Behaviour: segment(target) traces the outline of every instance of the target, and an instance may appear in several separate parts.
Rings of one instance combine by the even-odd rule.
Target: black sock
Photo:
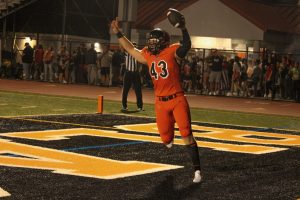
[[[195,172],[197,170],[201,170],[200,161],[198,148],[197,143],[192,143],[194,144],[186,145],[187,149],[187,151],[189,155],[191,158],[194,168]]]

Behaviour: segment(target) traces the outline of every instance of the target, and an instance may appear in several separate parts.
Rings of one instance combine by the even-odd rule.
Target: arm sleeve
[[[182,32],[183,38],[181,46],[176,50],[176,55],[180,58],[184,58],[190,49],[191,47],[191,41],[190,36],[187,30],[188,29],[183,29]]]

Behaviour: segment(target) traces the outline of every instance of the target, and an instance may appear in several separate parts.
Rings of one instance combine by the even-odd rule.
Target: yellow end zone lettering
[[[195,137],[206,138],[217,140],[226,141],[232,141],[244,143],[252,143],[256,145],[238,145],[220,143],[212,142],[206,142],[196,141],[201,147],[205,147],[212,148],[216,150],[225,151],[244,153],[259,154],[275,152],[280,151],[287,150],[287,148],[282,148],[261,146],[265,144],[284,146],[300,146],[300,136],[296,135],[288,134],[282,134],[265,132],[261,132],[242,130],[219,128],[209,127],[203,126],[193,125],[194,135]],[[128,131],[141,132],[145,132],[149,133],[158,134],[157,128],[155,123],[151,123],[147,124],[143,124],[125,125],[116,126],[117,128]],[[196,131],[206,131],[201,133],[200,133]],[[178,130],[175,134],[179,135]],[[263,139],[258,137],[264,137]],[[265,139],[267,138],[273,138],[271,139]],[[257,145],[258,144],[263,144],[261,145]]]
[[[213,139],[219,140],[232,141],[249,143],[262,144],[278,145],[283,146],[299,146],[300,144],[300,136],[296,135],[288,134],[273,133],[267,132],[261,132],[242,130],[231,129],[217,128],[208,127],[200,126],[193,126],[193,130],[196,130],[207,131],[209,132],[199,133],[195,133],[195,136]],[[268,138],[273,138],[271,139],[266,139]],[[263,138],[258,138],[261,137]]]
[[[131,140],[138,141],[144,141],[157,143],[161,143],[161,139],[157,134],[158,134],[155,130],[155,124],[146,124],[141,125],[119,126],[118,127],[124,130],[129,130],[137,132],[150,132],[154,133],[157,135],[152,136],[140,134],[130,134],[113,131],[93,129],[80,128],[70,129],[66,129],[47,131],[23,132],[19,132],[3,134],[4,136],[11,137],[23,138],[37,140],[43,140],[47,141],[54,140],[66,139],[73,136],[86,135],[98,137],[103,137],[121,139]],[[282,148],[266,146],[258,145],[252,145],[244,144],[246,145],[224,143],[218,142],[213,142],[201,141],[197,140],[197,144],[201,147],[211,148],[215,150],[233,152],[242,153],[257,154],[261,154],[274,152],[286,150],[288,148]],[[174,138],[174,144],[184,145],[181,139]],[[202,137],[202,133],[194,136],[198,136]],[[138,131],[140,126],[142,131]],[[147,131],[146,131],[145,127],[148,127]]]
[[[300,146],[300,136],[296,135],[288,134],[283,134],[266,132],[262,132],[242,130],[233,129],[219,128],[210,127],[194,125],[192,127],[194,136],[197,137],[208,138],[217,140],[230,141],[242,142],[260,144],[269,144],[287,146]],[[158,132],[155,123],[150,123],[148,124],[141,124],[129,125],[115,126],[118,128],[123,130],[139,132],[144,132],[157,134]],[[273,139],[263,139],[255,138],[255,136],[269,138],[275,138]],[[205,131],[207,132],[197,133],[197,130],[201,131]],[[254,138],[249,138],[250,135]],[[176,133],[179,135],[178,130]]]
[[[22,156],[24,157],[16,157],[0,155],[0,165],[4,166],[51,170],[55,173],[88,177],[103,179],[112,179],[137,175],[180,168],[183,166],[172,165],[135,161],[120,161],[98,157],[96,157],[80,154],[51,149],[16,143],[5,139],[0,139],[0,154],[13,154]]]

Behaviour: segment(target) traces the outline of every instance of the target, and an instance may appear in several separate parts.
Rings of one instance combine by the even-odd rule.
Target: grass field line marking
[[[137,142],[133,142],[119,143],[118,143],[106,145],[96,146],[91,146],[81,147],[75,148],[71,148],[61,149],[64,151],[73,151],[80,150],[95,149],[107,148],[111,147],[124,146],[138,144],[146,143],[146,141],[141,141]]]
[[[11,196],[11,194],[4,190],[0,187],[0,197],[6,197]]]
[[[65,99],[77,100],[90,101],[94,101],[94,99],[90,98],[74,96],[68,96],[58,95],[44,94],[40,93],[26,92],[9,91],[1,90],[0,88],[0,93],[10,93],[18,95],[29,96],[38,96],[50,98]],[[77,99],[74,99],[75,98]]]
[[[38,106],[24,106],[22,107],[20,108],[22,109],[35,108]]]
[[[65,111],[67,109],[54,109],[51,111]]]

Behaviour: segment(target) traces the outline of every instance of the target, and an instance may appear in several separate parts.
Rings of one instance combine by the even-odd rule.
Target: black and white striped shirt
[[[137,62],[129,53],[125,52],[125,66],[127,71],[133,71],[131,72],[138,71],[138,64]]]

